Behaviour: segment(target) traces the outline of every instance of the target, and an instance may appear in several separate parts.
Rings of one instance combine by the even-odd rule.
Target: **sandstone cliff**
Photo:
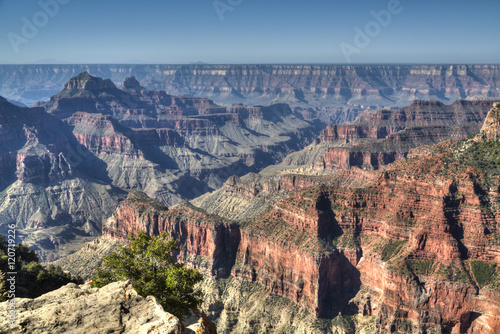
[[[291,315],[270,304],[268,308],[274,320],[263,316],[259,321],[245,312],[251,312],[251,307],[241,300],[243,292],[231,297],[223,282],[237,282],[241,288],[257,286],[265,291],[264,295],[284,298],[314,317],[336,319],[350,318],[343,328],[360,332],[372,330],[413,333],[437,332],[452,333],[497,333],[500,329],[500,258],[498,221],[500,217],[499,167],[500,145],[497,141],[487,142],[468,139],[457,142],[448,141],[438,145],[421,147],[411,150],[408,157],[374,172],[359,171],[358,175],[370,174],[356,183],[349,182],[347,173],[318,176],[297,176],[298,171],[282,171],[274,176],[247,177],[226,182],[227,190],[222,189],[195,202],[205,204],[210,213],[187,204],[166,210],[147,202],[126,200],[103,228],[104,234],[118,238],[139,230],[154,233],[166,231],[181,241],[182,248],[178,258],[209,273],[218,283],[206,283],[203,288],[209,298],[206,306],[214,317],[220,317],[219,329],[238,328],[244,332],[251,332],[263,327],[269,332],[282,330],[281,323]],[[253,210],[252,199],[265,202],[268,208],[255,214],[245,214],[245,210]],[[247,200],[248,204],[240,206],[238,198],[232,202],[228,196],[224,205],[210,196],[221,199],[230,192]],[[496,138],[500,130],[485,126],[490,137]],[[495,119],[496,106],[490,110],[486,120]],[[241,319],[231,316],[230,312],[243,312]],[[320,330],[334,332],[331,324]],[[304,322],[313,321],[304,314]],[[278,199],[266,200],[276,194]],[[280,193],[281,186],[289,190]],[[209,297],[215,293],[220,299]],[[245,295],[259,296],[254,292]]]

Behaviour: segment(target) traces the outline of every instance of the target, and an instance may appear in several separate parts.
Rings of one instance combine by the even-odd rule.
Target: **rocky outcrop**
[[[130,131],[122,126],[112,117],[101,114],[97,114],[81,112],[77,112],[67,119],[67,123],[73,127],[73,132],[77,140],[81,144],[91,152],[96,155],[105,154],[122,154],[125,156],[139,158],[140,152],[133,144],[131,140],[126,134]]]
[[[0,333],[11,333],[15,332],[24,333],[101,333],[106,332],[135,333],[158,333],[179,334],[183,333],[181,321],[170,313],[164,311],[154,297],[144,298],[138,295],[129,282],[123,281],[110,284],[100,289],[84,286],[80,287],[72,283],[34,299],[15,299],[15,319],[11,324],[9,314],[9,301],[0,304]]]
[[[96,78],[89,75],[88,72],[84,72],[76,77],[72,78],[68,81],[64,87],[64,91],[78,91],[82,90],[95,91],[99,91],[108,89],[112,89],[116,88],[112,81],[108,79],[104,80],[100,78]]]
[[[124,90],[133,91],[139,91],[144,89],[146,88],[142,87],[138,80],[134,77],[133,76],[125,78],[122,89]]]
[[[62,152],[58,154],[52,154],[50,153],[41,155],[39,154],[33,154],[28,151],[27,153],[22,152],[17,155],[17,168],[16,175],[19,181],[23,183],[39,183],[47,181],[62,180],[69,178],[73,175],[72,167],[71,166]]]
[[[489,112],[487,116],[483,126],[480,132],[476,138],[481,141],[496,141],[500,140],[500,103],[495,103],[492,108]]]

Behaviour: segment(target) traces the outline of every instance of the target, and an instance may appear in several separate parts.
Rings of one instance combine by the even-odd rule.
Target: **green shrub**
[[[494,275],[496,270],[496,266],[492,263],[491,265],[479,260],[474,260],[472,261],[471,262],[471,268],[475,278],[480,287],[484,286],[489,284]]]
[[[460,282],[464,283],[469,284],[473,283],[472,279],[469,273],[465,267],[463,262],[460,260],[452,262],[450,265],[440,264],[438,271],[437,269],[438,274],[442,275],[448,280],[452,282]]]
[[[407,260],[407,264],[410,269],[417,275],[428,275],[432,273],[432,270],[434,266],[434,261],[426,259],[422,259],[420,260]]]
[[[92,285],[96,287],[102,287],[112,282],[126,279],[130,281],[138,294],[144,297],[150,295],[154,296],[165,309],[178,317],[189,314],[191,309],[199,306],[201,302],[201,291],[194,291],[194,286],[202,280],[203,276],[197,270],[188,268],[183,264],[175,262],[171,255],[173,251],[179,250],[176,240],[169,238],[167,234],[163,233],[157,236],[150,236],[140,231],[136,237],[129,235],[130,246],[121,247],[118,252],[114,252],[103,258],[103,266],[94,273]]]
[[[407,241],[408,240],[401,240],[389,244],[385,246],[382,252],[382,259],[383,261],[387,261],[394,256],[398,254],[403,246]]]

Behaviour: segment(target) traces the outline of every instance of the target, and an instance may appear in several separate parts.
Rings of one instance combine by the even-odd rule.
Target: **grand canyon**
[[[500,109],[498,65],[458,66],[383,66],[201,65],[169,66],[59,65],[27,66],[1,65],[0,114],[0,230],[5,235],[13,223],[21,241],[37,252],[42,262],[58,264],[66,271],[88,279],[104,257],[125,243],[128,235],[166,233],[180,241],[175,259],[204,273],[202,314],[218,333],[494,333],[500,331],[499,209]],[[66,300],[70,293],[95,298],[93,293],[114,294],[118,301],[126,299],[117,285],[100,292],[68,285],[52,294]],[[33,331],[40,325],[27,308],[23,316]],[[51,294],[29,302],[50,308]],[[161,325],[180,333],[184,325],[175,322]],[[69,320],[60,318],[66,329],[72,330]],[[170,317],[156,312],[151,317]]]
[[[326,0],[306,1],[224,0],[74,1],[68,0],[0,1],[0,334],[500,334],[500,61],[500,1]]]

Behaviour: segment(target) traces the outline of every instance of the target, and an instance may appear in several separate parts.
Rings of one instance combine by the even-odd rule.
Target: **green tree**
[[[194,286],[203,279],[203,275],[194,269],[187,268],[184,264],[175,262],[171,255],[173,251],[179,250],[176,240],[171,238],[165,233],[155,236],[150,236],[143,232],[139,232],[136,237],[129,235],[129,245],[121,248],[116,252],[111,253],[103,258],[103,266],[93,274],[92,283],[93,287],[102,287],[112,282],[126,279],[130,281],[139,295],[145,297],[152,294],[166,310],[178,316],[189,314],[191,308],[196,308],[201,302],[201,291],[195,291]]]

